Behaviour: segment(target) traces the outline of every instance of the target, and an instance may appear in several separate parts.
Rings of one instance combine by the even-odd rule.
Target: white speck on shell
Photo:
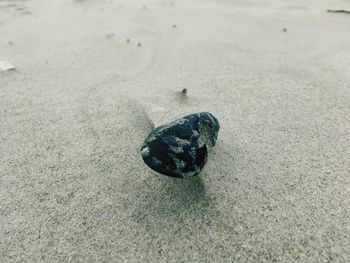
[[[179,146],[180,147],[173,146],[169,146],[170,149],[174,152],[178,154],[181,153],[185,152],[184,151],[183,147]]]
[[[190,143],[190,141],[185,139],[183,139],[176,137],[175,139],[180,146],[181,147],[186,146],[184,145],[189,145]]]
[[[161,161],[154,157],[152,159],[155,164],[160,165],[161,163]]]
[[[146,157],[150,155],[150,148],[146,147],[141,150],[141,155],[144,157]]]

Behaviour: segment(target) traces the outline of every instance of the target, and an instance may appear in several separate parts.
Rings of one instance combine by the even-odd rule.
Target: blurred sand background
[[[350,1],[205,0],[143,1],[0,0],[0,60],[8,61],[16,67],[16,71],[0,71],[0,257],[2,262],[350,262],[350,15],[327,13],[327,9],[350,9]],[[150,128],[150,123],[144,111],[144,102],[168,109],[168,119],[182,114],[206,110],[216,115],[222,124],[218,142],[200,178],[188,180],[173,179],[155,173],[143,163],[138,150]],[[178,97],[183,87],[188,89],[188,99]]]

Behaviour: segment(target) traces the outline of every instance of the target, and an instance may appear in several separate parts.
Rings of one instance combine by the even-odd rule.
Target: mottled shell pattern
[[[150,168],[162,174],[173,177],[178,177],[183,178],[195,176],[202,170],[208,158],[208,153],[211,147],[215,145],[220,127],[219,123],[216,117],[210,113],[206,112],[201,112],[188,115],[169,124],[158,127],[151,131],[145,140],[141,148],[141,154],[144,161]]]

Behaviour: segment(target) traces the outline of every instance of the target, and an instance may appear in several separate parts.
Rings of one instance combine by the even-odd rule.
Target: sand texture
[[[350,10],[350,2],[345,0],[326,1],[228,0],[114,0],[49,0],[0,0],[0,61],[8,61],[17,69],[9,71],[0,71],[0,262],[316,262],[350,262],[350,15],[345,13],[331,13],[326,10]],[[218,141],[200,177],[184,180],[159,175],[144,165],[139,151],[144,139],[154,126],[186,114],[208,110],[219,119],[221,126]],[[181,92],[185,87],[188,94],[184,97]]]

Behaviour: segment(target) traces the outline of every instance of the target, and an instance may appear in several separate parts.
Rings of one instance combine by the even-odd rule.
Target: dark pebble
[[[197,175],[202,169],[207,161],[209,150],[215,145],[220,127],[217,118],[210,113],[206,112],[201,112],[188,115],[166,125],[155,128],[146,138],[141,148],[141,154],[144,161],[150,168],[162,174],[173,177],[185,178]]]

